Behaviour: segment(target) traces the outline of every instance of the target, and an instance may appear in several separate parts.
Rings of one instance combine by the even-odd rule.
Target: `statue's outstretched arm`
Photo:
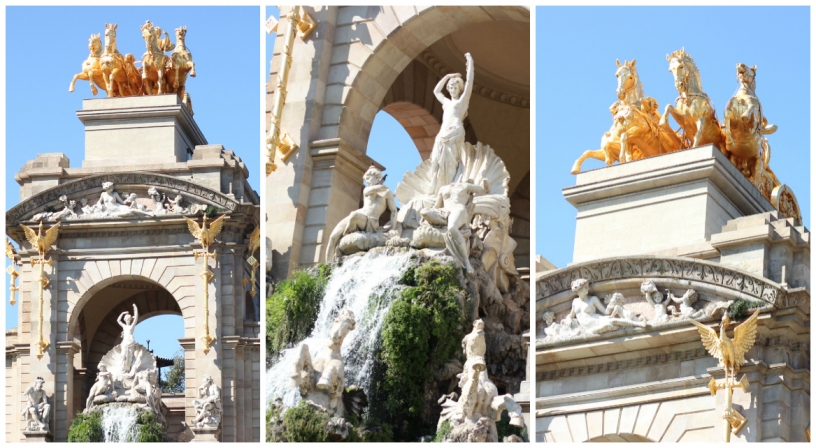
[[[474,67],[474,63],[472,57],[469,53],[465,53],[465,57],[467,62],[467,70],[464,91],[462,95],[462,99],[466,104],[468,103],[473,89],[474,83],[475,72]]]
[[[126,311],[124,312],[123,312],[118,316],[117,321],[118,324],[123,327],[125,326],[124,322],[122,321],[123,317],[123,316],[127,314],[127,311]]]
[[[139,315],[137,306],[134,302],[133,306],[134,312],[134,317],[133,326],[135,326],[138,321]]]

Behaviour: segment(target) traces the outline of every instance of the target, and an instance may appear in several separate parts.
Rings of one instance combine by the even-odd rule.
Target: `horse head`
[[[619,100],[625,101],[626,97],[634,93],[635,97],[633,102],[638,102],[642,96],[642,89],[636,68],[636,60],[634,59],[631,61],[625,61],[622,65],[619,60],[616,60],[617,68],[615,75],[618,81],[616,92]]]
[[[678,92],[683,93],[699,94],[703,93],[700,78],[699,71],[692,57],[682,48],[674,52],[670,55],[665,56],[669,64],[669,70],[673,75]]]
[[[182,42],[184,39],[186,35],[186,26],[181,26],[183,27],[177,28],[175,29],[175,33],[177,42]]]
[[[102,50],[101,38],[99,33],[95,34],[92,34],[89,39],[89,50],[98,57]]]
[[[753,94],[755,91],[756,83],[755,78],[756,74],[757,66],[749,67],[741,62],[736,65],[737,75],[737,79],[741,86],[749,90]]]

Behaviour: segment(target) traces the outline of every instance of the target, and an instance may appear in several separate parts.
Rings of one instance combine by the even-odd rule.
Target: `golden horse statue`
[[[682,48],[665,57],[669,63],[669,70],[673,75],[676,87],[680,95],[676,101],[676,106],[667,105],[660,122],[661,126],[668,126],[668,118],[670,114],[680,126],[682,131],[684,148],[696,147],[708,144],[712,144],[725,154],[724,136],[714,108],[709,98],[702,89],[700,73],[692,57]]]
[[[610,111],[613,116],[613,125],[601,138],[601,149],[585,151],[574,164],[570,173],[578,174],[584,161],[589,158],[601,160],[610,166],[617,161],[621,163],[680,149],[681,141],[674,131],[667,126],[659,126],[660,118],[657,100],[645,96],[636,68],[636,60],[620,62],[616,60],[617,69],[616,74],[618,85],[616,91],[619,100],[610,107]],[[622,145],[621,138],[627,143]]]
[[[175,29],[176,43],[169,59],[165,73],[165,78],[170,88],[168,92],[176,93],[183,102],[191,109],[189,102],[189,97],[186,93],[186,82],[188,74],[192,77],[196,77],[195,68],[191,52],[187,48],[185,42],[186,32],[186,25]]]
[[[156,29],[149,20],[139,28],[142,30],[142,36],[145,41],[147,51],[144,54],[142,60],[142,71],[143,91],[148,95],[167,93],[166,86],[166,82],[164,78],[165,68],[168,58],[162,49],[165,45],[159,46],[159,39],[155,33]]]
[[[101,71],[99,59],[102,55],[102,47],[100,34],[92,34],[89,39],[89,48],[90,52],[89,56],[82,64],[82,71],[74,76],[69,88],[69,92],[74,92],[75,88],[75,84],[77,80],[82,80],[89,81],[90,87],[94,96],[98,94],[97,86],[107,93],[106,84]]]
[[[727,104],[724,113],[724,129],[726,154],[730,159],[755,186],[759,187],[762,180],[762,171],[768,169],[770,157],[770,147],[764,135],[771,134],[777,130],[777,126],[769,124],[763,113],[761,104],[755,93],[756,85],[756,66],[749,67],[742,63],[736,65],[738,81],[740,85],[737,91]]]
[[[141,86],[141,82],[138,70],[135,66],[135,57],[131,54],[124,56],[118,51],[116,43],[116,34],[117,24],[105,24],[105,49],[100,61],[101,68],[106,84],[108,96],[113,97],[135,96],[140,94]]]

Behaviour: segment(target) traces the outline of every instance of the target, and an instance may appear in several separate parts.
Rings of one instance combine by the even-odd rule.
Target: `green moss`
[[[282,423],[283,423],[282,438],[284,442],[325,442],[330,440],[327,428],[329,420],[328,414],[313,407],[302,401],[298,406],[287,409],[283,416]]]
[[[377,407],[381,407],[387,421],[394,426],[394,437],[398,440],[413,441],[434,429],[423,427],[423,415],[428,404],[424,402],[423,396],[436,371],[459,350],[464,331],[464,317],[462,311],[465,293],[459,285],[455,266],[431,261],[420,266],[407,270],[400,281],[408,287],[403,290],[400,298],[393,303],[384,321],[380,359],[383,364],[382,380],[374,394],[372,414],[379,415]]]
[[[69,429],[67,442],[101,442],[103,438],[102,421],[102,415],[100,411],[96,411],[89,414],[80,413],[76,416]]]
[[[285,280],[277,284],[275,291],[267,300],[266,333],[268,350],[272,355],[276,355],[283,349],[307,337],[312,330],[330,273],[330,267],[326,265],[319,265],[313,272],[301,271],[294,272],[291,279]]]
[[[501,415],[501,419],[496,423],[498,439],[501,443],[505,437],[512,435],[516,435],[522,438],[522,440],[527,440],[526,433],[526,428],[521,428],[511,425],[510,424],[510,418],[507,410],[504,410]]]
[[[763,302],[755,301],[749,301],[738,299],[733,302],[729,307],[727,311],[729,317],[733,320],[739,320],[745,317],[749,314],[749,310],[751,310],[762,307],[764,304]]]
[[[445,420],[440,426],[432,442],[439,443],[443,442],[446,436],[452,431],[452,427],[449,421]]]

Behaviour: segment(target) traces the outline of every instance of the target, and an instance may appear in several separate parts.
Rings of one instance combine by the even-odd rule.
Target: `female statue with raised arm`
[[[442,186],[451,184],[454,180],[461,157],[461,151],[464,146],[465,131],[463,122],[466,116],[474,81],[474,63],[470,54],[466,52],[467,69],[466,78],[463,82],[462,75],[457,73],[445,75],[436,86],[434,90],[435,95],[442,105],[443,111],[443,117],[439,133],[436,137],[431,154],[431,177],[432,183],[429,193],[436,194]],[[447,86],[450,99],[443,95],[442,90]]]
[[[117,323],[123,328],[122,337],[122,341],[120,345],[122,357],[122,365],[120,371],[126,373],[130,371],[134,356],[134,347],[136,343],[134,337],[134,331],[135,327],[138,322],[138,309],[135,303],[133,306],[134,314],[132,315],[126,311],[121,313],[117,319]]]

